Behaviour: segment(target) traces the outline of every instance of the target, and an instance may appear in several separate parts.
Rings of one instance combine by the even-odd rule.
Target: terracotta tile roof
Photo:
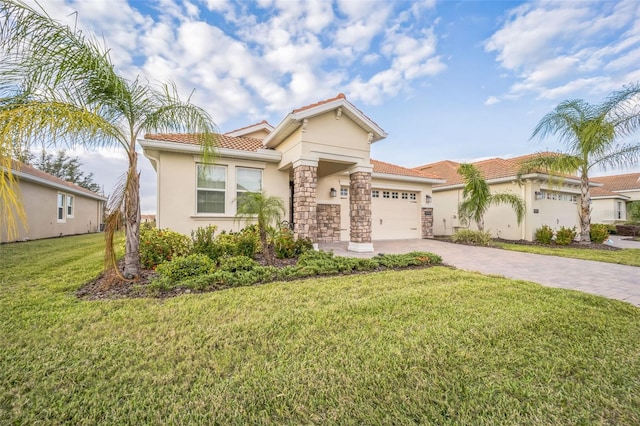
[[[335,101],[339,99],[345,99],[346,101],[346,97],[343,93],[339,93],[336,97],[321,101],[305,106],[293,110],[293,113],[298,113],[315,107]]]
[[[591,187],[590,190],[590,195],[592,198],[595,197],[616,197],[625,196],[622,194],[616,193],[604,188],[605,187]],[[629,197],[624,197],[627,198]]]
[[[263,120],[260,122],[256,123],[246,126],[240,128],[225,132],[224,135],[228,135],[232,133],[238,132],[243,130],[248,129],[252,127],[258,126],[263,124],[273,127],[267,120]]]
[[[603,188],[612,191],[640,190],[640,173],[632,173],[619,175],[595,177],[590,180],[598,182],[603,184]]]
[[[426,172],[422,172],[415,170],[380,161],[371,159],[370,161],[373,166],[373,172],[378,173],[394,175],[413,177],[425,178],[438,179],[442,179],[442,178],[432,173]]]
[[[77,193],[85,194],[94,198],[97,197],[107,199],[104,196],[72,183],[42,171],[26,164],[13,160],[12,165],[13,170],[57,185],[65,187]]]
[[[530,154],[509,159],[495,158],[475,162],[471,163],[478,168],[482,173],[485,179],[488,180],[511,177],[517,176],[520,165],[524,162],[536,156],[543,155],[556,155],[548,151],[540,153]],[[440,176],[446,180],[446,184],[440,184],[435,186],[443,186],[454,185],[463,183],[463,178],[456,172],[461,163],[446,160],[417,167],[414,170],[433,173]],[[575,178],[573,175],[563,175],[564,177]]]
[[[261,148],[263,148],[263,143],[260,139],[244,137],[234,137],[221,134],[217,134],[217,147],[236,150],[251,151],[256,151]],[[144,139],[195,145],[199,145],[195,134],[188,134],[166,133],[164,134],[146,134]]]

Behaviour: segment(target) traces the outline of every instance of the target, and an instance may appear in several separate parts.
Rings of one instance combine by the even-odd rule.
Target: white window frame
[[[196,186],[195,209],[196,215],[207,215],[222,216],[226,214],[227,208],[227,196],[228,174],[228,167],[225,165],[216,165],[196,163],[196,167],[195,186]],[[224,170],[224,189],[216,188],[202,188],[198,187],[198,178],[200,171],[200,167],[205,167],[220,168]],[[222,212],[200,212],[198,208],[198,194],[200,191],[209,192],[214,192],[223,193],[224,199]]]
[[[57,195],[57,206],[56,213],[57,221],[58,223],[62,223],[66,222],[66,194],[64,193],[58,192]]]
[[[348,188],[344,187],[341,187],[340,190],[340,196],[343,197],[348,197]]]
[[[235,167],[236,189],[236,200],[240,200],[241,194],[248,192],[262,192],[264,185],[264,174],[262,169],[253,167],[244,167],[239,166]],[[260,172],[260,186],[259,191],[250,191],[239,188],[239,184],[238,173],[239,170],[254,170]],[[237,209],[237,204],[236,207]]]
[[[75,207],[74,203],[76,198],[72,195],[68,194],[66,194],[67,201],[66,202],[66,217],[69,218],[74,218],[74,213]]]

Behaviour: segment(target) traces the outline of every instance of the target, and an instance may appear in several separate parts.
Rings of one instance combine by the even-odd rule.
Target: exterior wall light
[[[426,194],[425,199],[426,204],[430,204],[432,201],[432,197],[431,195],[427,195]]]
[[[337,190],[335,188],[331,188],[330,191],[330,197],[336,197],[337,195]]]
[[[536,191],[535,194],[535,199],[538,200],[542,199],[544,198],[544,194],[542,192]]]

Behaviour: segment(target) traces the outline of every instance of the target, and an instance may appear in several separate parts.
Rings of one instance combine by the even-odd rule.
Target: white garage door
[[[372,189],[372,239],[377,240],[421,238],[420,209],[415,192],[406,192],[394,190],[376,189]]]

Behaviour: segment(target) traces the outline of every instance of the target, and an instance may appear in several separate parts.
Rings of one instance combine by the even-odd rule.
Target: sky
[[[563,148],[553,140],[537,141],[529,138],[539,120],[562,100],[578,98],[595,103],[602,102],[608,94],[640,79],[640,2],[636,0],[603,1],[589,0],[494,1],[268,0],[247,1],[213,0],[39,0],[50,16],[94,35],[108,47],[116,69],[129,79],[141,76],[154,83],[172,80],[182,95],[209,112],[223,133],[266,119],[275,127],[291,110],[342,94],[389,134],[387,138],[372,145],[372,158],[411,168],[440,160],[469,161],[494,157],[506,158],[546,150],[556,151]],[[93,152],[75,150],[85,168],[109,194],[127,165],[123,152],[104,150]],[[147,158],[140,158],[142,213],[155,213],[155,173]],[[626,168],[618,173],[638,171]]]

